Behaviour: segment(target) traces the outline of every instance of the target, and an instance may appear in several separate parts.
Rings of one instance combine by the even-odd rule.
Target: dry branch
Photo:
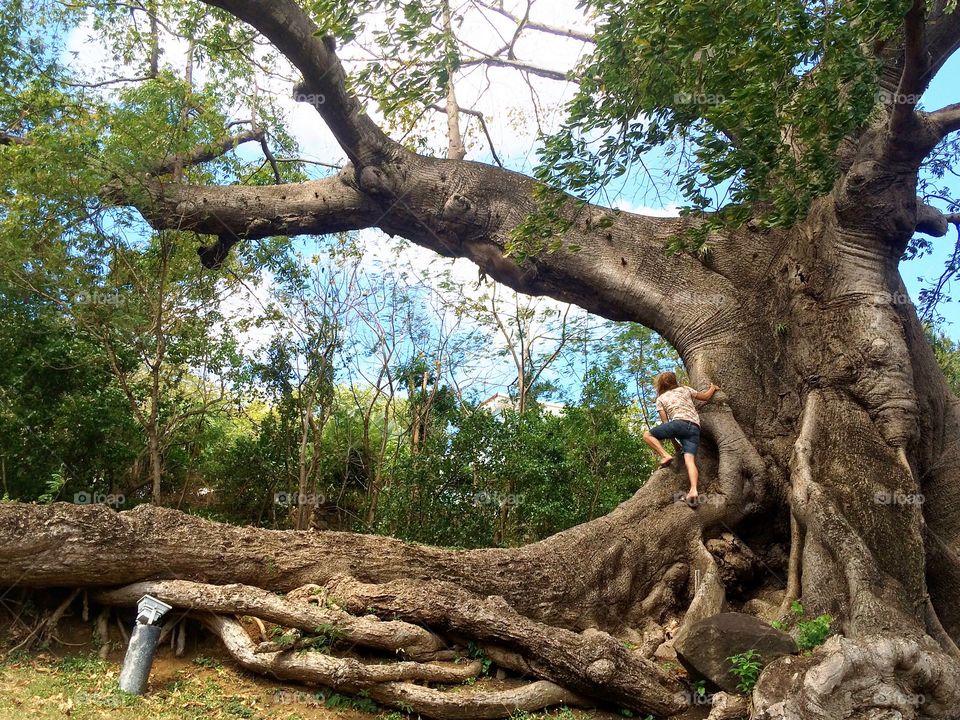
[[[314,632],[319,627],[329,627],[340,642],[391,652],[400,652],[413,659],[424,660],[434,658],[438,652],[447,649],[444,641],[424,628],[400,621],[382,621],[373,616],[357,617],[342,610],[291,600],[254,586],[238,584],[214,585],[178,580],[137,583],[95,595],[98,601],[111,605],[133,605],[145,594],[149,594],[175,607],[224,614],[248,615],[284,626]]]

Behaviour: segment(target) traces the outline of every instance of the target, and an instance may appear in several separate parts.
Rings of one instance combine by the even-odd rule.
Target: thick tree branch
[[[311,104],[323,118],[347,155],[359,168],[386,156],[395,145],[363,111],[356,98],[346,88],[344,70],[335,53],[334,39],[317,37],[318,28],[306,12],[293,0],[274,0],[267,4],[254,0],[203,0],[207,4],[221,8],[249,24],[270,40],[284,56],[294,64],[303,75],[303,82],[297,87],[295,98]]]
[[[277,187],[201,187],[149,184],[147,195],[132,201],[156,228],[177,228],[221,236],[221,243],[279,235],[319,234],[374,227],[405,237],[445,256],[471,259],[488,275],[523,293],[552,296],[610,318],[636,320],[666,334],[678,346],[709,341],[702,328],[709,318],[716,327],[731,327],[738,312],[731,283],[688,254],[671,255],[666,247],[673,237],[689,226],[690,220],[677,218],[650,218],[579,203],[570,197],[563,212],[571,226],[564,232],[560,248],[520,263],[506,252],[518,227],[538,208],[535,182],[524,175],[477,163],[407,156],[385,170],[367,168],[358,176],[348,167],[337,178]],[[679,296],[677,288],[689,289]]]
[[[923,202],[919,197],[917,200],[917,218],[916,231],[936,237],[941,237],[946,235],[950,224],[960,224],[960,214],[945,214],[935,207]]]
[[[0,146],[9,145],[25,145],[30,143],[27,140],[21,137],[4,132],[0,132]]]
[[[340,179],[280,188],[193,188],[146,183],[146,192],[134,193],[115,187],[115,197],[137,206],[156,228],[190,229],[219,236],[216,246],[200,250],[204,265],[217,266],[237,239],[275,235],[320,234],[374,226],[405,237],[443,255],[472,259],[486,274],[524,293],[553,296],[610,318],[636,320],[666,335],[679,349],[712,341],[704,327],[721,334],[735,327],[739,310],[731,282],[691,255],[670,255],[667,244],[691,225],[689,219],[647,218],[589,205],[567,197],[562,214],[565,227],[559,249],[519,263],[506,252],[522,224],[542,209],[536,199],[542,189],[529,177],[480,164],[415,156],[392,141],[361,111],[356,98],[346,90],[344,72],[329,38],[317,38],[315,22],[292,0],[279,0],[266,6],[251,0],[204,0],[243,19],[266,36],[304,75],[303,89],[354,162],[341,173]],[[481,60],[564,80],[564,73],[533,68],[517,61],[489,57]],[[685,298],[677,298],[677,288],[692,288]]]
[[[897,136],[909,127],[914,116],[914,108],[925,85],[923,80],[926,75],[927,65],[924,37],[924,16],[925,4],[924,0],[915,0],[904,20],[904,55],[903,66],[896,94],[893,98],[890,122],[891,134]]]
[[[937,0],[933,4],[933,9],[928,15],[926,38],[927,67],[924,80],[927,85],[947,61],[960,46],[960,6],[954,6],[950,12],[945,13],[944,9],[950,5],[941,0]]]
[[[280,186],[199,186],[160,182],[149,177],[137,186],[115,182],[109,189],[108,199],[115,203],[134,204],[149,222],[159,229],[178,229],[219,236],[225,235],[233,239],[254,239],[277,235],[291,235],[331,233],[370,227],[377,217],[379,207],[364,195],[343,181],[340,176],[320,180]]]
[[[960,7],[953,8],[951,12],[945,13],[946,4],[941,0],[936,0],[930,4],[922,31],[923,43],[919,53],[915,43],[912,48],[907,47],[908,41],[901,43],[891,41],[878,45],[874,50],[875,54],[883,63],[880,78],[880,86],[883,91],[889,94],[897,93],[904,77],[908,57],[920,58],[920,64],[923,68],[919,75],[911,73],[912,86],[907,94],[921,96],[932,80],[947,61],[960,46]]]
[[[646,618],[686,604],[687,559],[700,541],[703,523],[735,522],[719,503],[695,512],[676,502],[677,474],[660,470],[632,498],[607,515],[522,548],[455,551],[401,542],[390,538],[343,533],[296,533],[226,525],[147,504],[119,514],[104,506],[57,503],[47,506],[0,502],[0,585],[32,587],[75,586],[100,588],[150,579],[183,579],[212,584],[239,583],[288,592],[309,584],[325,584],[336,576],[349,575],[362,582],[381,583],[396,580],[437,580],[453,584],[480,597],[499,595],[518,613],[546,624],[577,630],[596,627],[614,633],[643,625]],[[704,482],[713,472],[709,462],[701,469]],[[530,581],[540,582],[538,593],[530,594]],[[609,584],[626,567],[623,581]],[[110,567],[109,579],[103,576],[103,567]]]
[[[960,130],[960,103],[955,103],[927,114],[927,119],[935,124],[941,132],[941,137],[945,137],[948,134]]]
[[[666,244],[689,223],[678,219],[644,218],[567,200],[565,212],[570,227],[564,234],[562,248],[519,264],[505,252],[519,226],[539,209],[536,183],[526,176],[478,164],[413,156],[388,139],[360,109],[357,100],[345,89],[345,75],[329,39],[316,38],[316,25],[293,0],[279,0],[266,6],[251,0],[205,0],[245,20],[266,36],[304,75],[304,87],[342,146],[356,162],[341,175],[343,182],[325,181],[322,187],[305,184],[272,192],[265,188],[164,188],[154,185],[145,200],[135,203],[156,227],[179,227],[219,235],[219,243],[204,256],[205,265],[218,265],[230,244],[239,238],[331,232],[373,226],[406,237],[445,256],[471,258],[489,275],[524,293],[551,295],[611,318],[636,320],[662,332],[669,331],[676,344],[708,342],[701,329],[705,314],[715,327],[727,327],[737,313],[729,282],[688,255],[669,257]],[[489,57],[478,60],[564,80],[567,75],[508,59]],[[693,288],[722,302],[703,303],[696,297],[677,300],[676,288]]]

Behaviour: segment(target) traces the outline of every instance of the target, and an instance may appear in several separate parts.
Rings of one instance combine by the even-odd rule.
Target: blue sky
[[[912,298],[916,298],[919,290],[940,275],[957,242],[957,229],[953,225],[944,238],[932,238],[933,252],[928,256],[901,264],[901,273],[907,288]],[[923,108],[931,111],[953,103],[960,102],[960,85],[956,82],[960,75],[960,54],[954,54],[952,58],[946,63],[932,83],[923,99]],[[942,330],[956,341],[960,341],[960,297],[950,302],[941,304],[939,312],[944,318]],[[953,177],[947,184],[952,189],[952,197],[960,199],[960,178]],[[953,290],[960,290],[954,281]]]

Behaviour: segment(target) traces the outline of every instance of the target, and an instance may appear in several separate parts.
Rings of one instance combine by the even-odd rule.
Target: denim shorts
[[[673,420],[650,429],[650,434],[659,440],[677,439],[680,443],[684,454],[696,455],[699,446],[700,436],[700,427],[695,423],[685,420]]]

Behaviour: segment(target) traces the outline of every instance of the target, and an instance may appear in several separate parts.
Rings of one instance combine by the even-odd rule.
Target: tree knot
[[[616,664],[611,660],[605,658],[601,658],[589,664],[586,669],[586,675],[593,681],[597,683],[604,683],[610,680],[613,676],[616,670]]]
[[[383,170],[377,167],[367,165],[361,169],[358,178],[359,187],[362,192],[374,195],[382,195],[389,192],[387,177]]]

